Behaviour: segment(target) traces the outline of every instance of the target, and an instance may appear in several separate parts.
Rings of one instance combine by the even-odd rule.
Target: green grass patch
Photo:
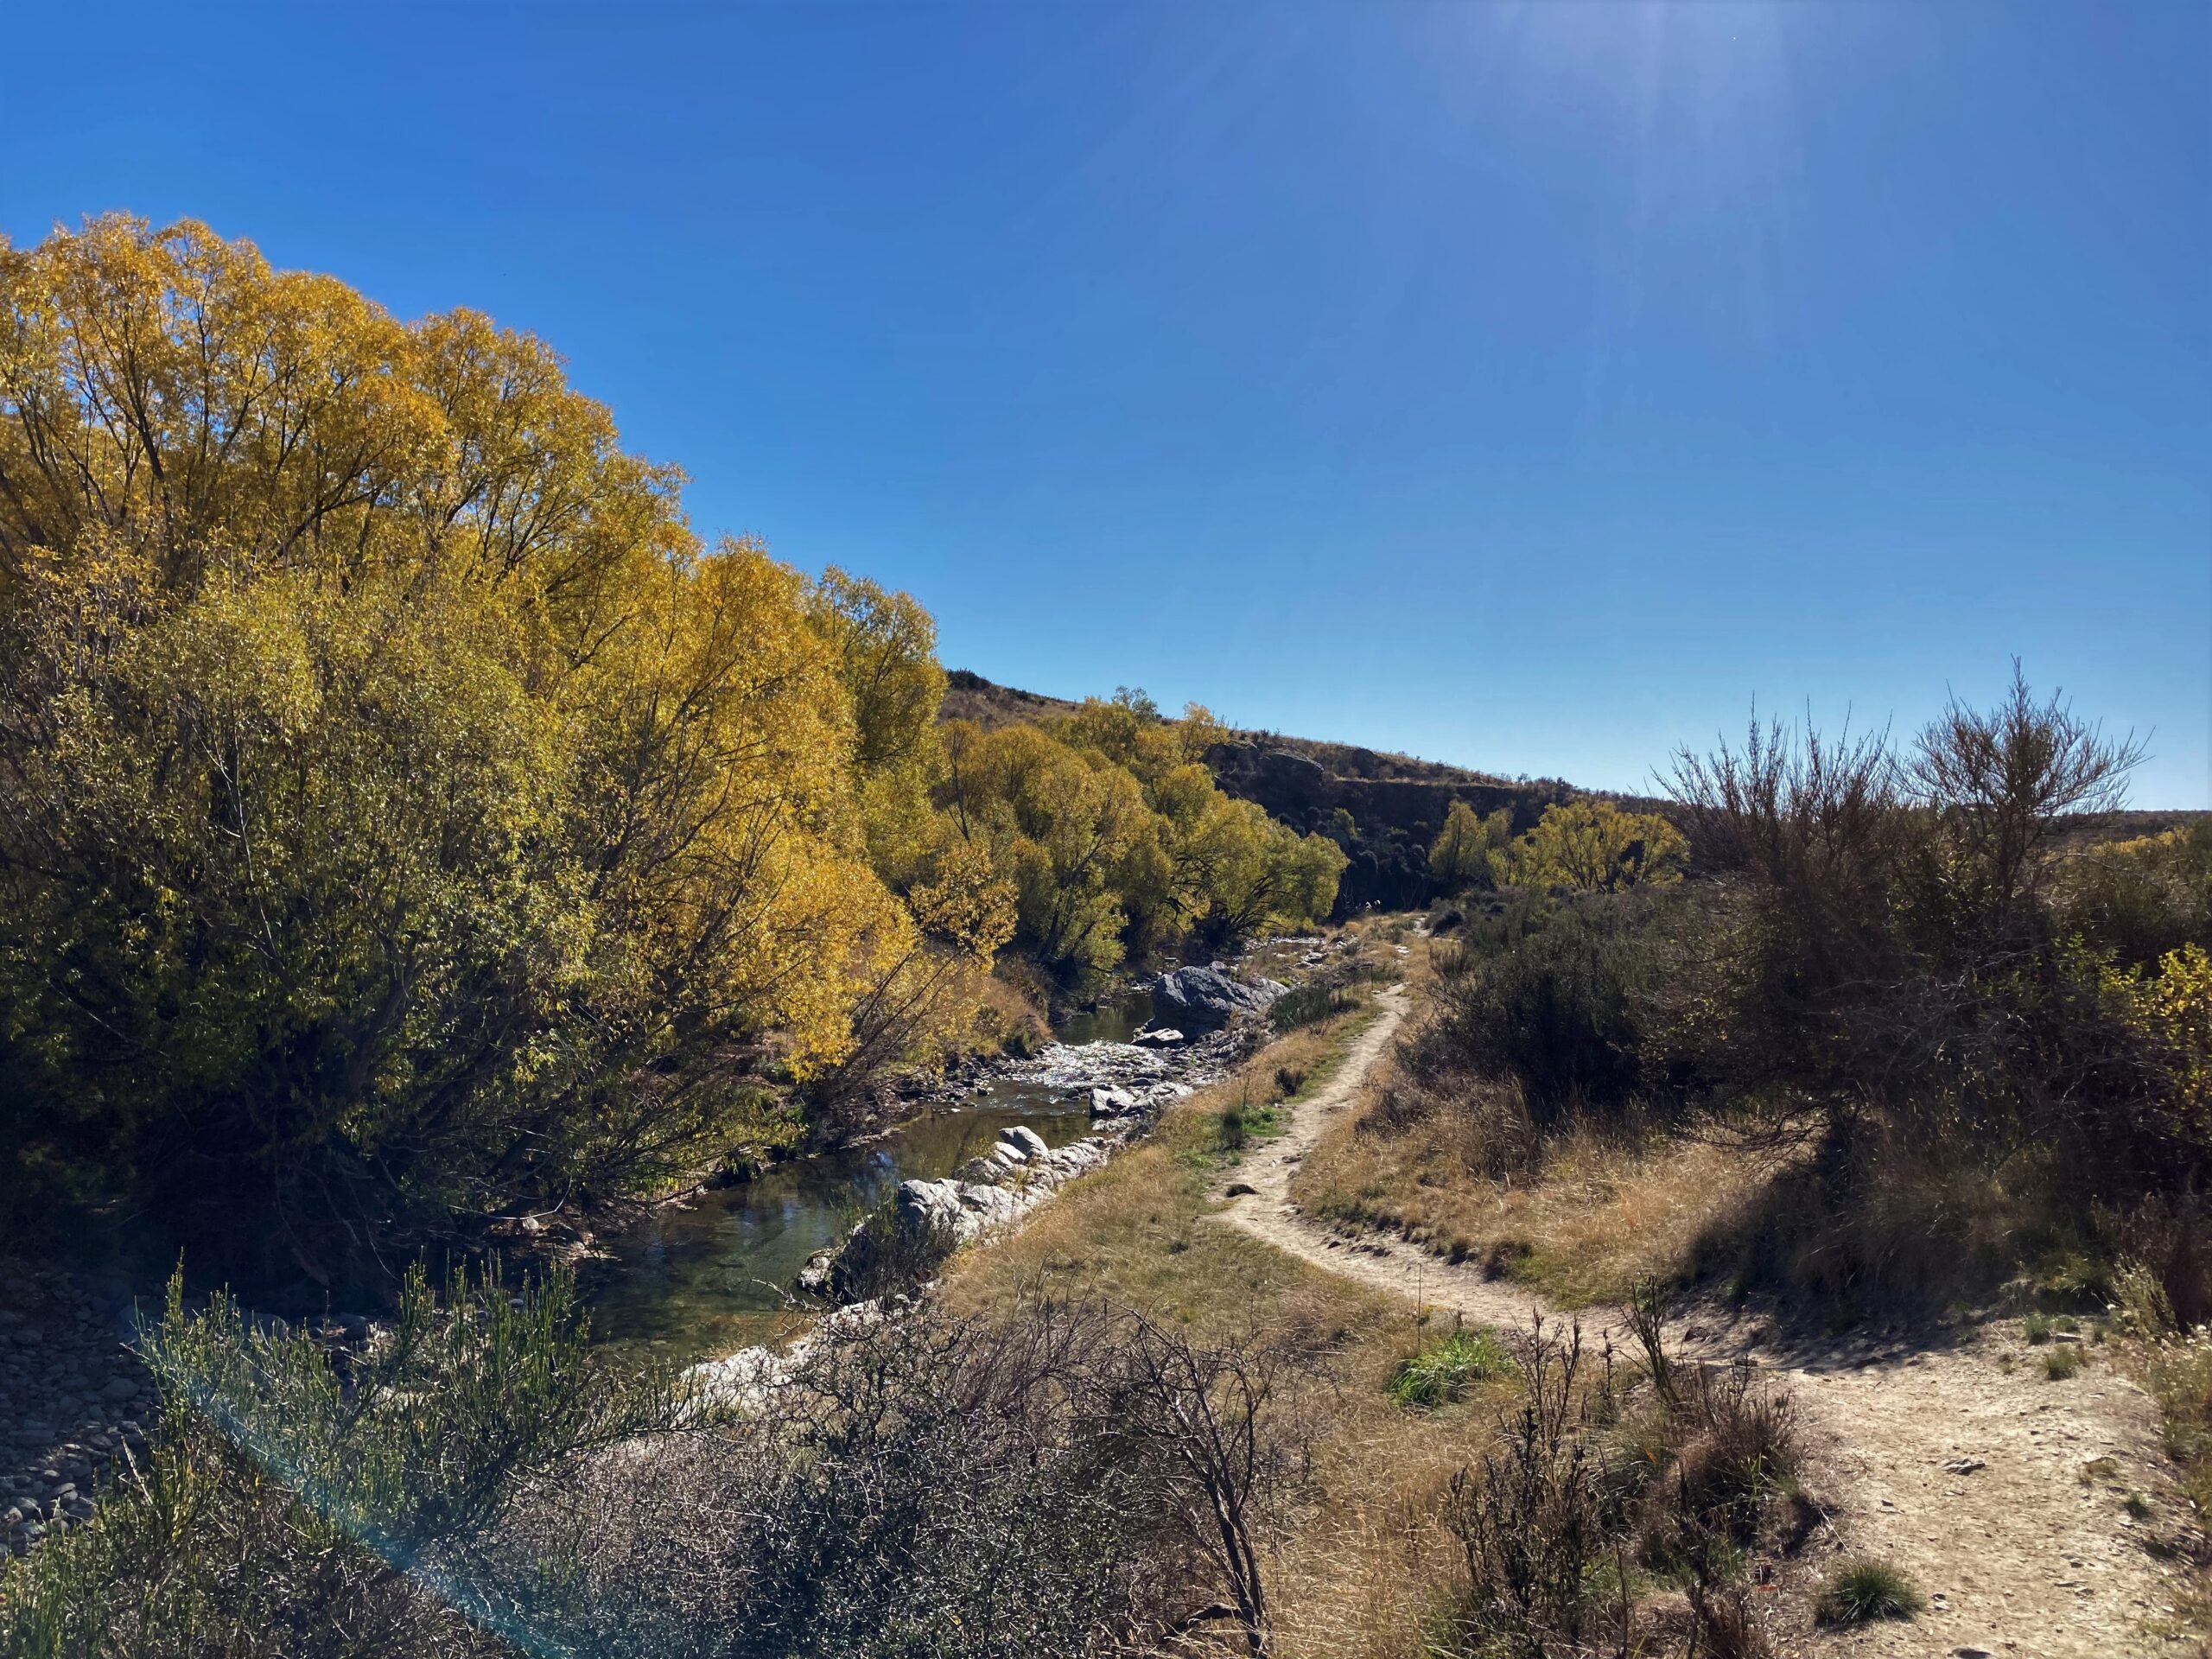
[[[1461,1401],[1474,1383],[1516,1370],[1516,1363],[1488,1331],[1455,1329],[1400,1363],[1387,1386],[1391,1398],[1403,1407],[1427,1408]]]
[[[2082,1370],[2084,1363],[2079,1347],[2072,1344],[2056,1345],[2044,1356],[2044,1367],[2046,1379],[2054,1382],[2069,1379]]]
[[[1823,1583],[1815,1604],[1815,1616],[1821,1624],[1840,1625],[1858,1624],[1878,1619],[1910,1618],[1925,1605],[1923,1597],[1901,1571],[1883,1560],[1859,1560],[1841,1567]]]

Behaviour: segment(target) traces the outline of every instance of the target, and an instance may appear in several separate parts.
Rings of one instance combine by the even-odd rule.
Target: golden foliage
[[[1688,861],[1688,844],[1680,830],[1660,815],[1624,812],[1607,800],[1586,799],[1548,806],[1536,827],[1507,847],[1494,861],[1501,883],[1517,887],[1612,892],[1645,884],[1662,885],[1680,881]]]
[[[1194,705],[1182,721],[1162,721],[1142,694],[1123,690],[1111,702],[1094,699],[1048,728],[1019,724],[987,732],[965,721],[946,725],[947,769],[938,799],[960,837],[986,851],[1017,892],[1018,940],[1046,963],[1084,973],[1112,968],[1128,948],[1194,933],[1211,944],[1274,926],[1315,923],[1332,908],[1344,855],[1324,836],[1301,836],[1253,804],[1224,796],[1199,758],[1220,730],[1209,714]]]
[[[853,1047],[855,1007],[916,950],[915,922],[869,868],[869,842],[904,834],[942,686],[918,607],[833,573],[814,586],[747,543],[702,550],[682,521],[676,474],[622,453],[607,410],[569,390],[549,349],[466,311],[403,325],[333,278],[274,271],[250,244],[114,217],[0,255],[0,1054],[16,1093],[214,1199],[238,1185],[367,1218],[399,1194],[432,1206],[635,1181],[669,1167],[760,1077],[833,1065]],[[985,956],[999,937],[983,888],[952,871],[924,884],[930,920]]]
[[[1478,815],[1467,802],[1454,799],[1448,809],[1445,823],[1429,849],[1430,870],[1449,893],[1471,887],[1489,887],[1496,880],[1497,858],[1511,842],[1511,810],[1503,808],[1486,815]]]

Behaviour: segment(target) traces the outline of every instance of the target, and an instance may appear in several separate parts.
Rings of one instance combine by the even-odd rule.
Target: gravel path
[[[2021,1348],[2012,1321],[1985,1324],[1939,1346],[1861,1344],[1781,1351],[1763,1332],[1712,1334],[1688,1321],[1676,1339],[1700,1358],[1750,1358],[1788,1382],[1815,1452],[1813,1489],[1837,1510],[1827,1550],[1886,1558],[1904,1570],[1930,1600],[1916,1620],[1796,1637],[1798,1652],[1904,1656],[1985,1653],[2012,1659],[2123,1659],[2197,1651],[2187,1640],[2162,1633],[2190,1569],[2146,1548],[2186,1511],[2164,1472],[2153,1404],[2100,1353],[2071,1381],[2046,1381],[2041,1351]],[[1368,1071],[1385,1054],[1406,1010],[1402,989],[1383,993],[1384,1015],[1363,1033],[1330,1084],[1297,1108],[1286,1133],[1249,1156],[1232,1179],[1250,1187],[1217,1217],[1332,1273],[1484,1324],[1513,1325],[1550,1310],[1529,1292],[1381,1235],[1340,1236],[1294,1209],[1288,1198],[1292,1172],[1337,1116],[1353,1107]],[[2138,1523],[2120,1506],[2131,1490],[2152,1498],[2150,1521]],[[1604,1314],[1584,1314],[1593,1335],[1609,1328]]]

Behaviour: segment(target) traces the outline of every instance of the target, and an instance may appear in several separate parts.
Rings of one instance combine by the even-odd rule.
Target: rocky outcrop
[[[1126,1133],[1091,1136],[1054,1149],[1024,1125],[1007,1128],[989,1153],[971,1161],[954,1178],[904,1180],[886,1208],[863,1221],[842,1244],[817,1254],[798,1276],[801,1292],[848,1302],[928,1276],[954,1249],[992,1232],[1010,1228],[1068,1181],[1103,1166]]]
[[[1159,975],[1146,983],[1156,1009],[1185,1025],[1211,1028],[1224,1026],[1240,1014],[1262,1013],[1288,988],[1271,979],[1241,979],[1220,963],[1207,966],[1189,966]]]

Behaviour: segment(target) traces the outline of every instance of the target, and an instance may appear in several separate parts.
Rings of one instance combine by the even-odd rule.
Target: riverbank
[[[120,1287],[80,1273],[0,1258],[0,1549],[19,1555],[48,1533],[91,1518],[93,1495],[123,1460],[126,1448],[141,1448],[156,1402],[149,1376],[126,1345],[132,1333],[130,1297]]]
[[[1254,1020],[1214,1032],[1146,1030],[1150,1005],[1126,993],[1063,1022],[1060,1039],[1024,1056],[1004,1056],[971,1071],[907,1116],[852,1143],[780,1161],[741,1183],[694,1192],[641,1214],[627,1230],[602,1236],[596,1257],[579,1265],[596,1333],[604,1340],[646,1347],[664,1361],[681,1364],[758,1345],[783,1345],[802,1332],[817,1309],[801,1277],[847,1243],[864,1217],[886,1207],[904,1182],[950,1180],[1019,1130],[1055,1150],[1088,1138],[1124,1141],[1177,1099],[1217,1079],[1256,1040]],[[1294,963],[1313,951],[1313,940],[1272,950]],[[1256,961],[1289,973],[1293,968],[1262,951]]]

